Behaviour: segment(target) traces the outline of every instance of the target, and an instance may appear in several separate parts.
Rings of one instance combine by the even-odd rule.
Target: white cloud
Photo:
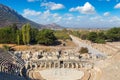
[[[41,14],[42,13],[34,10],[26,9],[24,9],[23,14],[23,16],[37,16]]]
[[[64,5],[63,4],[59,4],[58,2],[58,4],[53,2],[48,2],[46,3],[41,3],[41,6],[43,6],[49,9],[50,10],[57,10],[65,8],[64,7]]]
[[[98,16],[90,17],[91,22],[92,21],[96,22],[100,23],[98,22],[103,22],[104,20],[105,19],[101,16],[97,15]]]
[[[119,3],[115,5],[114,8],[116,9],[120,8],[120,3]]]
[[[38,1],[40,0],[26,0],[29,2],[33,2]]]
[[[49,10],[45,11],[42,13],[42,18],[47,19],[51,14]]]
[[[73,17],[73,14],[67,13],[65,13],[64,16],[71,17]]]
[[[83,14],[94,14],[95,13],[95,9],[94,6],[93,6],[88,2],[87,2],[83,5],[85,6],[77,6],[79,7],[69,9],[70,12],[77,11],[78,11]]]
[[[58,22],[61,21],[62,17],[59,16],[59,17],[54,18],[54,22]]]
[[[54,13],[53,16],[54,17],[58,17],[60,15],[58,13]]]
[[[63,26],[70,27],[76,27],[89,28],[87,27],[92,28],[96,27],[98,28],[105,27],[109,27],[120,26],[120,17],[116,16],[110,16],[106,17],[98,15],[98,14],[86,16],[87,15],[74,15],[70,13],[61,14],[57,13],[52,13],[52,11],[48,10],[41,12],[29,9],[25,9],[23,12],[23,16],[40,24],[46,24],[55,23],[59,24]]]
[[[43,24],[56,23],[60,22],[62,20],[62,16],[57,13],[51,13],[50,10],[47,10],[43,12],[41,12],[29,9],[24,9],[23,14],[22,15],[27,18],[38,23]]]
[[[83,17],[84,16],[77,16],[78,19],[79,17],[79,19]]]
[[[68,20],[72,20],[74,18],[72,17],[68,17]]]
[[[102,15],[106,16],[110,16],[110,12],[106,12]]]
[[[111,22],[120,22],[120,18],[116,16],[115,16],[111,17],[112,18],[108,21]]]
[[[95,20],[93,21],[97,20],[100,20],[101,18],[101,16],[94,16],[96,17],[91,17],[90,20]]]

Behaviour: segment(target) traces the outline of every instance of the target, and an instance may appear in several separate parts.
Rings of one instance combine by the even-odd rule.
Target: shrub
[[[10,46],[4,45],[3,44],[3,49],[6,51],[8,51],[12,48]]]
[[[107,42],[103,39],[98,38],[94,41],[97,43],[100,43],[105,44]]]
[[[78,52],[82,54],[84,53],[88,53],[88,48],[84,47],[81,47],[80,51]]]

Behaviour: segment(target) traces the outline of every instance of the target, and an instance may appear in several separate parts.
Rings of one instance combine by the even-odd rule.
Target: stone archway
[[[41,66],[43,68],[45,68],[45,62],[43,62]]]
[[[64,66],[64,65],[63,61],[60,61],[60,68],[63,68]]]
[[[46,62],[46,68],[49,68],[49,64],[50,63]]]
[[[73,63],[73,68],[76,68],[76,63]]]
[[[55,64],[55,68],[58,68],[59,66],[59,64],[57,63],[53,63]]]
[[[64,63],[64,68],[67,68],[68,64],[66,63]]]
[[[69,68],[72,68],[72,63],[69,63]]]
[[[78,62],[77,65],[78,63],[78,68],[81,68],[80,64]]]
[[[50,62],[48,62],[48,66],[49,64],[48,68],[52,68],[52,63]]]
[[[54,62],[51,62],[51,68],[54,68]]]

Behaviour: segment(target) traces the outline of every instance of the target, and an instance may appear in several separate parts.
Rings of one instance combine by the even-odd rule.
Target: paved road
[[[101,52],[89,45],[85,43],[81,42],[80,43],[80,39],[74,36],[70,35],[70,36],[75,44],[79,47],[87,47],[89,51],[89,53],[93,53],[91,54],[96,55],[100,57],[100,56],[104,57],[108,56],[106,55],[105,54]]]

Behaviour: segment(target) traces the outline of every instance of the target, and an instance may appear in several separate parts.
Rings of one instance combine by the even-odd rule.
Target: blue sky
[[[18,12],[18,13],[31,20],[41,24],[45,24],[56,23],[66,27],[75,27],[73,28],[80,27],[84,27],[91,28],[98,27],[96,28],[109,27],[116,27],[120,26],[120,0],[0,0],[0,4],[1,3],[8,6]]]

